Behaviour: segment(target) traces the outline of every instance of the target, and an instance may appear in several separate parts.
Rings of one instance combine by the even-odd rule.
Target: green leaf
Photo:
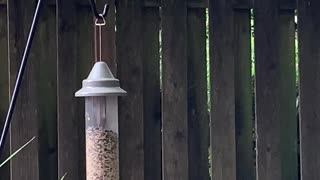
[[[60,180],[64,180],[67,174],[66,172],[64,175]]]
[[[4,162],[0,164],[0,169],[2,167],[8,162],[12,159],[21,151],[33,141],[36,137],[34,137],[30,140],[20,148],[7,158]]]

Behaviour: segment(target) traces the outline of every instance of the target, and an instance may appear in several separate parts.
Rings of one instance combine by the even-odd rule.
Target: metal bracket
[[[102,20],[108,15],[109,7],[111,7],[107,4],[105,4],[104,8],[102,13],[98,13],[98,11],[96,5],[95,0],[89,0],[90,2],[91,8],[95,17],[97,20],[98,21]]]

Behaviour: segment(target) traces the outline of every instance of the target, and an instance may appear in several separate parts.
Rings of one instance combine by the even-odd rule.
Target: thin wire
[[[97,35],[98,37],[97,33],[98,35],[97,30],[97,26],[95,26],[94,35],[95,33],[94,38],[94,44],[95,50],[94,48],[95,54],[95,62],[97,62],[98,58],[97,45],[98,41],[97,43]]]
[[[12,97],[10,103],[4,126],[1,136],[0,143],[0,152],[1,152],[4,146],[7,134],[8,134],[9,128],[14,110],[15,108],[16,102],[20,89],[26,65],[28,60],[29,54],[34,37],[35,32],[37,23],[38,23],[38,18],[40,13],[40,9],[42,4],[42,0],[39,0],[37,4],[29,34],[26,44],[19,71],[17,77]]]
[[[99,26],[99,47],[100,51],[99,49],[100,57],[100,63],[102,60],[102,31],[101,33],[102,29],[102,26]]]
[[[99,52],[99,60],[101,63],[102,59],[102,26],[105,26],[106,25],[106,21],[103,15],[103,14],[98,15],[101,17],[98,19],[96,19],[95,26],[98,27],[99,35],[98,33],[99,43],[99,47],[97,47],[96,52],[98,48]],[[97,38],[96,36],[95,38]]]

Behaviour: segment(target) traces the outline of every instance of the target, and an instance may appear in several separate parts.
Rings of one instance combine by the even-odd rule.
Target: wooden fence
[[[207,180],[211,177],[215,180],[299,180],[316,180],[320,178],[320,49],[320,10],[320,1],[312,0],[278,0],[226,0],[170,0],[108,0],[111,7],[107,25],[103,32],[103,56],[113,71],[121,81],[121,86],[128,91],[128,96],[120,98],[119,106],[120,138],[120,180]],[[34,136],[36,140],[0,171],[0,180],[56,180],[67,173],[66,180],[85,180],[84,123],[84,100],[74,98],[74,92],[81,87],[81,82],[87,75],[94,62],[94,35],[93,17],[87,0],[47,0],[41,16],[25,77],[12,123],[10,135],[5,150],[0,155],[0,162]],[[0,0],[0,123],[2,127],[8,104],[37,0]],[[295,50],[295,19],[296,8],[298,13],[299,81],[296,81]],[[210,66],[206,61],[207,34],[206,29],[206,11],[209,10]],[[296,121],[296,85],[300,86],[300,124]],[[211,105],[207,104],[207,68],[210,68],[210,93]],[[251,17],[254,13],[254,44],[251,40]],[[255,55],[255,77],[251,73],[251,58]],[[105,1],[97,0],[100,7]]]

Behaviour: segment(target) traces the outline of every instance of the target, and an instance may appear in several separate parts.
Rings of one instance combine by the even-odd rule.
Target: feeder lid
[[[83,87],[77,92],[75,94],[76,97],[81,97],[100,96],[121,96],[126,95],[126,91],[123,90],[120,86],[119,80],[114,77],[110,70],[108,66],[105,62],[96,62],[94,66],[89,75],[87,79],[83,80]]]

